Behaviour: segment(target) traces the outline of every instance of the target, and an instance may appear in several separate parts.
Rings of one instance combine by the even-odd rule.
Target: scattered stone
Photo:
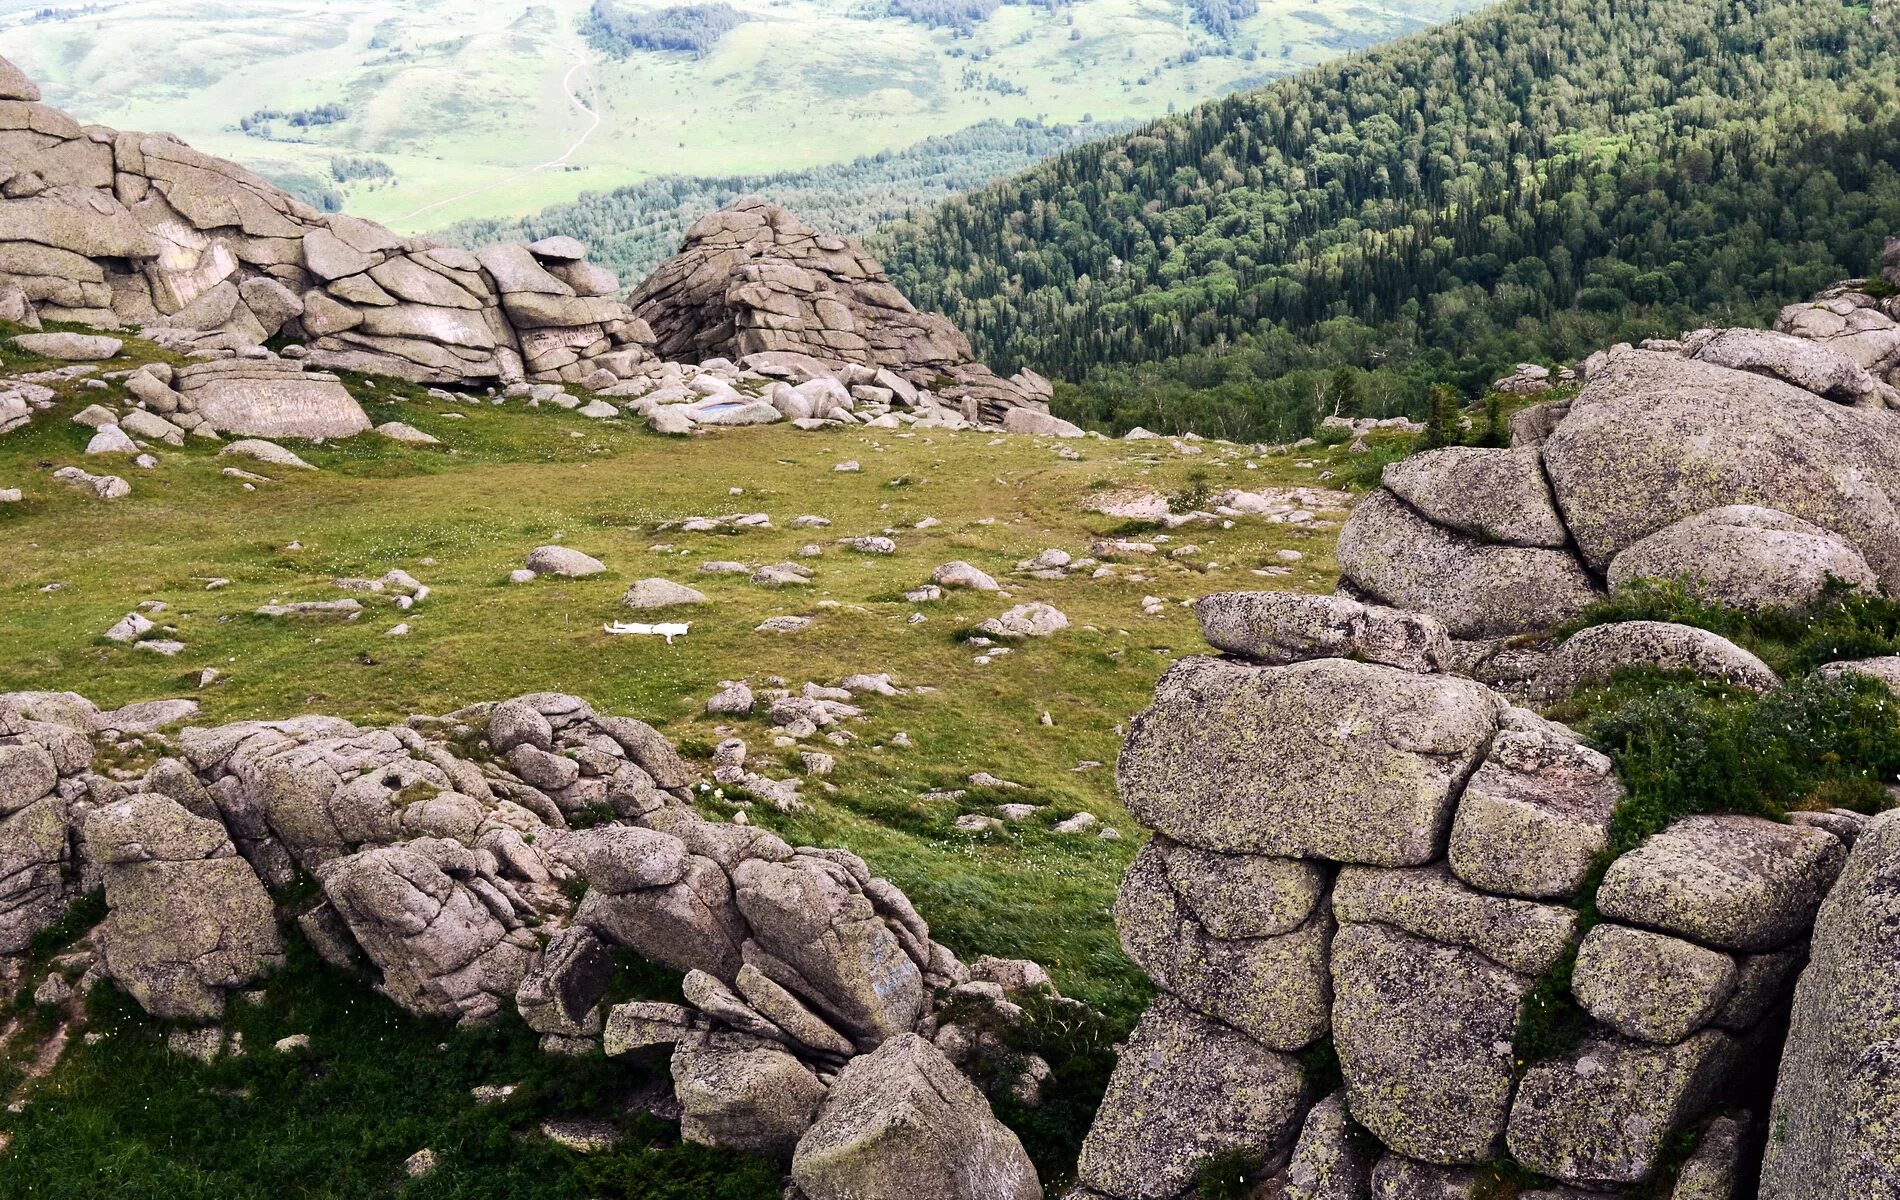
[[[637,582],[628,589],[621,600],[624,606],[637,609],[655,609],[683,605],[709,603],[709,598],[695,589],[661,578],[649,578]]]

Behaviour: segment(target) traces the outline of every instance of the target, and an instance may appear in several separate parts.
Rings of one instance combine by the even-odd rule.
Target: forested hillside
[[[633,284],[678,248],[687,228],[700,218],[744,195],[759,195],[786,206],[815,227],[828,232],[854,234],[987,183],[1078,144],[1126,129],[1125,125],[1095,123],[1048,125],[1024,119],[1011,122],[990,121],[895,152],[863,157],[844,164],[776,174],[715,176],[666,176],[603,192],[591,193],[516,220],[468,220],[439,233],[450,242],[473,247],[498,241],[531,240],[558,234],[576,237],[590,244],[593,260],[617,270],[625,284]]]
[[[1519,359],[1570,359],[1619,338],[1674,332],[1705,320],[1746,324],[1838,277],[1869,271],[1884,236],[1900,228],[1900,5],[1822,0],[1515,0],[1424,34],[1071,152],[883,234],[875,249],[919,305],[949,313],[998,367],[1026,364],[1085,384],[1067,395],[1071,413],[1114,425],[1197,420],[1214,430],[1259,438],[1301,432],[1323,410],[1330,367],[1341,362],[1369,370],[1357,391],[1377,406],[1419,405],[1434,381],[1474,390]]]

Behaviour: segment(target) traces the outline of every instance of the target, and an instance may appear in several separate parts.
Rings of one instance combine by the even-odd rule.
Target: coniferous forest
[[[874,244],[898,284],[922,306],[950,314],[999,369],[1027,363],[1080,385],[1062,390],[1069,416],[1120,430],[1136,423],[1253,438],[1297,437],[1330,408],[1328,383],[1341,363],[1356,371],[1366,412],[1420,411],[1438,382],[1474,394],[1517,361],[1568,361],[1614,340],[1674,334],[1702,323],[1753,324],[1838,278],[1870,271],[1884,237],[1900,230],[1900,5],[1893,0],[1514,0],[1430,32],[1086,146],[885,231]]]

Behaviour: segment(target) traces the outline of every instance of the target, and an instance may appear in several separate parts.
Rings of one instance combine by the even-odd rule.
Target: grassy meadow
[[[1082,557],[1096,538],[1155,534],[1085,507],[1103,491],[1143,487],[1188,505],[1226,487],[1318,486],[1344,450],[1259,455],[1214,443],[1070,441],[973,433],[740,429],[692,439],[660,438],[639,425],[466,395],[447,402],[406,384],[351,378],[373,420],[403,419],[442,439],[442,447],[402,446],[373,435],[298,450],[317,470],[302,472],[217,456],[214,443],[157,448],[157,468],[81,453],[91,431],[70,421],[82,406],[123,395],[64,382],[57,408],[0,441],[0,487],[21,487],[25,500],[0,509],[0,689],[73,689],[106,706],[167,695],[199,698],[205,723],[316,711],[381,723],[533,690],[562,690],[652,721],[699,757],[729,733],[749,739],[754,767],[777,779],[798,772],[797,750],[773,748],[767,719],[713,720],[703,706],[722,679],[831,683],[851,672],[888,672],[912,694],[865,698],[850,747],[808,742],[838,757],[835,774],[804,789],[812,811],[785,815],[755,805],[750,817],[797,843],[848,846],[909,892],[940,938],[963,955],[1024,955],[1046,963],[1064,992],[1092,1002],[1124,1029],[1147,999],[1146,984],[1120,953],[1110,914],[1115,889],[1142,836],[1116,801],[1112,774],[1123,721],[1145,705],[1157,675],[1178,656],[1205,651],[1186,601],[1208,592],[1254,587],[1331,588],[1331,532],[1253,518],[1176,530],[1159,555],[1116,562],[1116,577],[1037,581],[1011,575],[1017,562],[1051,546]],[[0,1120],[17,1139],[13,1163],[61,1178],[54,1163],[172,1153],[173,1132],[103,1146],[115,1096],[153,1062],[85,1052],[40,1087],[67,1099]],[[1053,602],[1072,627],[978,666],[970,627],[1016,603]],[[507,583],[531,547],[559,542],[602,558],[606,575]],[[106,628],[146,600],[187,649],[173,659],[103,640]],[[956,558],[997,576],[1008,595],[953,591],[941,602],[912,604],[901,595]],[[619,604],[632,581],[657,575],[699,587],[712,602],[647,616]],[[763,565],[793,558],[816,569],[812,586],[777,590],[696,569],[710,559]],[[406,569],[433,590],[413,611],[334,586],[333,579]],[[384,1001],[353,985],[312,1005],[353,1004],[396,1052],[419,1035]],[[260,604],[359,596],[368,610],[349,624],[257,617]],[[50,477],[67,463],[129,479],[131,496],[103,503]],[[771,529],[704,535],[658,529],[668,521],[754,511],[771,515]],[[979,835],[955,830],[956,817],[1022,799],[1044,807],[1031,819]],[[675,643],[603,633],[612,619],[691,620],[691,632]],[[208,1163],[193,1185],[117,1195],[236,1195]],[[390,1170],[401,1158],[381,1140],[350,1152],[351,1170]],[[1085,810],[1122,836],[1062,835],[1049,827]],[[835,539],[888,532],[896,554],[858,554]],[[95,994],[132,1039],[141,1046],[160,1034]],[[767,616],[812,616],[796,633],[755,632]],[[968,787],[978,770],[1024,785],[1022,792]],[[221,470],[234,464],[277,479],[250,490]],[[205,1067],[202,1088],[216,1094],[221,1073],[262,1067]],[[335,1135],[318,1114],[278,1111],[273,1119],[310,1121]],[[135,341],[116,367],[160,353]],[[791,528],[805,513],[829,518],[829,528]],[[41,365],[8,353],[8,373]]]

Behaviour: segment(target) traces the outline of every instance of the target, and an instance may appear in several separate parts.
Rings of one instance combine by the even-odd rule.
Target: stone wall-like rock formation
[[[483,383],[524,377],[577,382],[600,369],[625,377],[650,358],[639,345],[643,331],[616,297],[617,279],[584,261],[585,249],[569,239],[487,249],[480,255],[400,236],[365,220],[318,212],[237,165],[193,150],[169,135],[123,132],[82,124],[39,100],[39,92],[10,64],[0,66],[0,317],[16,320],[60,319],[104,327],[136,326],[175,348],[240,350],[280,337],[306,344],[313,363],[447,383]]]
[[[873,384],[892,390],[919,388],[935,393],[971,421],[1002,426],[1007,411],[1018,407],[1046,413],[1051,387],[1027,370],[1005,380],[977,362],[967,339],[947,319],[918,311],[891,283],[880,264],[851,239],[819,234],[782,209],[760,200],[746,199],[701,220],[690,229],[680,252],[661,266],[632,294],[631,307],[653,330],[655,351],[669,359],[696,361],[718,356],[756,366],[809,359],[833,367],[855,363],[893,376]]]
[[[1126,807],[1156,834],[1129,870],[1115,910],[1124,949],[1163,991],[1123,1053],[1081,1158],[1077,1199],[1172,1200],[1193,1194],[1204,1168],[1238,1157],[1287,1200],[1475,1197],[1484,1167],[1503,1156],[1553,1182],[1552,1196],[1621,1195],[1652,1184],[1682,1140],[1702,1144],[1688,1179],[1745,1174],[1745,1140],[1716,1110],[1763,1099],[1749,1084],[1772,1059],[1811,926],[1847,855],[1842,836],[1815,826],[1720,814],[1681,819],[1612,861],[1592,895],[1583,894],[1623,793],[1609,762],[1570,733],[1477,682],[1441,672],[1444,632],[1433,619],[1325,597],[1233,593],[1198,603],[1207,637],[1233,656],[1182,660],[1158,683],[1153,706],[1132,721],[1117,777]],[[1579,1039],[1532,1054],[1522,1043],[1536,998],[1559,979],[1587,1023]],[[1304,1065],[1329,1041],[1344,1087],[1322,1097]],[[1836,926],[1861,910],[1853,897],[1828,901]],[[1821,1087],[1839,1071],[1819,1062],[1801,1087]]]
[[[792,1167],[809,1200],[929,1195],[947,1200],[1027,1200],[1042,1194],[1026,1152],[960,1070],[971,1031],[939,1017],[940,1005],[1009,1020],[1012,992],[1048,984],[1035,963],[986,959],[968,967],[938,941],[902,892],[846,850],[792,846],[764,829],[703,819],[689,805],[696,774],[654,728],[563,694],[539,693],[382,729],[317,715],[156,732],[196,714],[193,701],[157,702],[104,713],[71,693],[0,693],[0,978],[11,978],[34,935],[60,919],[78,895],[102,883],[109,914],[93,935],[104,973],[155,1015],[203,1025],[219,1019],[227,991],[255,986],[283,962],[270,890],[314,877],[322,895],[303,902],[293,924],[327,962],[369,972],[384,995],[413,1013],[475,1024],[514,1009],[553,1053],[622,1055],[667,1046],[686,1139],[777,1157]],[[686,1005],[605,1003],[614,951],[627,950],[685,973]],[[147,734],[171,751],[137,778],[93,771],[95,735]],[[613,820],[576,829],[568,817],[606,811]]]

